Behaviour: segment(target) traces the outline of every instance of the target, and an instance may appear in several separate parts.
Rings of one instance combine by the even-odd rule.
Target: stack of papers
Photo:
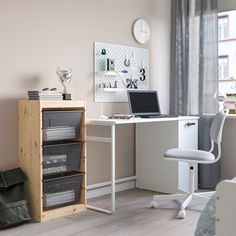
[[[67,126],[53,126],[55,127],[51,127],[44,129],[43,130],[43,140],[46,141],[60,140],[69,139],[74,139],[76,136],[75,131],[75,127]]]
[[[75,190],[71,190],[67,191],[61,192],[46,194],[44,194],[44,207],[50,207],[54,206],[71,202],[75,201]]]
[[[128,114],[117,113],[113,113],[115,114],[112,114],[112,116],[108,118],[115,119],[129,119],[135,116]]]
[[[45,175],[49,174],[53,174],[62,172],[66,172],[67,170],[67,165],[59,165],[61,166],[56,166],[43,168],[43,174]]]
[[[43,164],[48,165],[52,164],[63,163],[67,161],[67,155],[44,155],[43,158]]]
[[[67,171],[67,155],[44,155],[43,158],[43,174],[50,174],[54,173],[63,172]]]
[[[63,100],[62,94],[56,91],[57,92],[53,91],[28,91],[29,100]]]

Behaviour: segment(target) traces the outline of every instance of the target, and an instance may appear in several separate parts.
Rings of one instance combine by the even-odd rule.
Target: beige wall
[[[1,64],[0,93],[0,170],[17,166],[17,99],[26,98],[26,90],[39,89],[46,87],[61,87],[55,72],[57,66],[73,68],[73,78],[69,87],[74,99],[85,99],[87,103],[87,116],[91,118],[99,115],[99,105],[93,102],[93,41],[99,41],[140,47],[132,37],[131,27],[135,19],[143,17],[151,24],[152,36],[150,43],[144,46],[150,49],[151,87],[159,90],[162,109],[168,112],[169,102],[169,47],[170,25],[170,0],[97,0],[0,0],[0,60]],[[130,126],[117,129],[118,137],[126,137],[118,139],[117,158],[117,177],[124,177],[134,174],[134,126]],[[110,173],[109,156],[109,147],[101,148],[89,143],[90,147],[88,154],[88,182],[92,183],[107,179]],[[127,112],[127,104],[106,104],[105,113],[110,114],[114,112]],[[100,152],[102,157],[96,155]]]

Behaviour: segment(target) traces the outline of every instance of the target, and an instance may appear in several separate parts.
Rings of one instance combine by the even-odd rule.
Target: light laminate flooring
[[[190,236],[194,235],[194,231],[201,212],[207,201],[203,200],[194,200],[187,211],[187,217],[183,220],[177,219],[176,216],[178,212],[178,203],[171,201],[163,201],[160,209],[152,209],[148,207],[154,193],[150,191],[135,189],[133,189],[117,193],[116,198],[116,203],[117,209],[113,215],[108,215],[90,210],[70,216],[42,223],[29,223],[9,229],[0,231],[0,236],[106,236],[110,235],[115,236],[150,236]],[[89,201],[89,203],[100,207],[110,207],[110,200],[109,196],[104,196]],[[165,208],[171,206],[172,209]]]

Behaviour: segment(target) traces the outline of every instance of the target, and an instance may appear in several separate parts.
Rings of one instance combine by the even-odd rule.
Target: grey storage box
[[[43,140],[46,141],[61,140],[70,139],[74,139],[79,137],[80,133],[81,120],[82,116],[82,111],[60,110],[53,110],[55,111],[49,110],[51,111],[43,111]]]
[[[83,142],[76,142],[74,143],[65,143],[61,144],[45,145],[43,147],[43,173],[44,175],[49,174],[53,174],[61,172],[67,172],[79,170],[80,162],[82,151]]]
[[[43,184],[44,207],[45,209],[53,207],[55,207],[76,202],[78,202],[80,198],[81,185],[82,181],[83,173],[75,172],[68,172],[66,173],[60,174],[52,176],[48,176],[44,177]],[[57,202],[53,203],[53,201],[54,200]]]

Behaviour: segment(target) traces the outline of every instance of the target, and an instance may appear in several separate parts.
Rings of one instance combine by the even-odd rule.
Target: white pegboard
[[[94,92],[95,102],[127,102],[127,89],[134,89],[135,85],[140,89],[144,90],[149,89],[149,53],[148,49],[132,47],[125,46],[112,44],[108,43],[94,42]],[[115,63],[115,69],[114,73],[110,73],[106,71],[105,64],[107,58],[114,59]],[[132,88],[127,88],[127,79],[129,84],[132,79]],[[102,51],[104,48],[106,52],[106,55],[102,55]],[[117,87],[118,88],[114,89],[115,81],[117,81]]]

